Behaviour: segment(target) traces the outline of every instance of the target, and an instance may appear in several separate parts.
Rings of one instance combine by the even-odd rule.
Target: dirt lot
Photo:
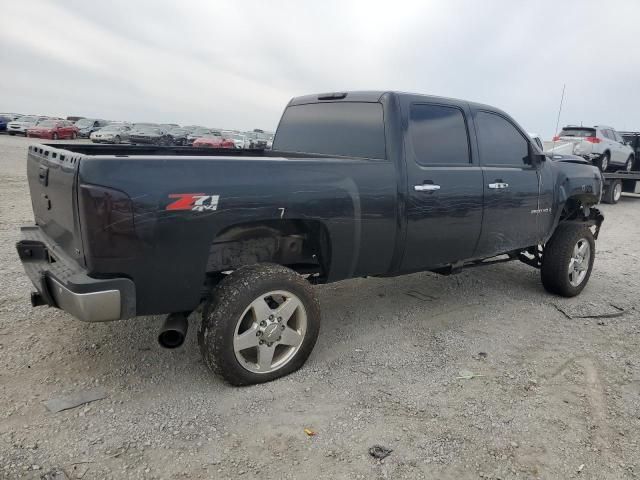
[[[185,346],[175,351],[162,350],[156,343],[158,316],[103,324],[85,324],[58,310],[30,307],[28,297],[31,288],[14,251],[19,226],[33,221],[25,173],[26,139],[0,136],[0,274],[4,280],[0,308],[0,478],[273,478],[418,478],[433,479],[502,478],[620,479],[640,477],[640,251],[640,198],[625,197],[617,206],[603,206],[606,219],[598,245],[594,275],[580,298],[564,299],[545,294],[537,271],[519,263],[502,264],[447,277],[424,273],[393,279],[360,279],[317,288],[323,311],[321,337],[307,365],[287,378],[257,387],[233,388],[211,375],[200,359],[193,321]],[[75,409],[50,414],[44,401],[98,387],[105,389],[106,398]],[[370,458],[368,449],[378,443],[394,450],[383,462]],[[624,309],[624,315],[611,318],[575,318],[580,315],[603,314]],[[306,436],[304,428],[314,429],[316,436]],[[463,379],[467,370],[478,376]]]

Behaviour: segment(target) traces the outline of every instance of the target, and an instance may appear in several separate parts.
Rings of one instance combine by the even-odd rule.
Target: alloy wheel
[[[302,344],[307,330],[307,314],[301,300],[293,293],[283,290],[269,292],[259,296],[248,306],[237,321],[233,341],[233,346],[236,358],[243,368],[251,372],[260,374],[273,372],[283,367],[292,360]]]

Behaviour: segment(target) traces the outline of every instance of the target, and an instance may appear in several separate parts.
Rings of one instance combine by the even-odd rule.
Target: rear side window
[[[382,104],[377,103],[335,102],[289,106],[284,112],[273,143],[274,150],[381,159],[386,159],[384,125]]]
[[[420,165],[447,164],[468,164],[470,160],[467,129],[462,111],[455,107],[421,104],[412,104],[410,112],[409,132],[416,160]]]
[[[476,124],[478,131],[478,143],[483,164],[487,165],[510,166],[521,167],[530,163],[529,158],[529,147],[527,141],[514,125],[499,115],[487,112],[479,112],[476,117]]]

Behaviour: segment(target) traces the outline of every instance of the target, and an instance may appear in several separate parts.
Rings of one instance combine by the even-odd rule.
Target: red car
[[[42,138],[54,140],[66,138],[73,139],[77,139],[79,130],[72,122],[65,120],[43,120],[35,126],[28,128],[26,133],[28,137]]]
[[[235,148],[235,142],[231,139],[225,138],[222,136],[214,135],[216,136],[211,135],[198,138],[193,142],[193,147],[223,148],[227,148],[231,149]]]

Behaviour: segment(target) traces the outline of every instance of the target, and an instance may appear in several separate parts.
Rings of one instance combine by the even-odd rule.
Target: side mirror
[[[529,147],[529,155],[528,162],[524,162],[530,165],[535,167],[535,166],[539,165],[546,160],[546,155],[543,153],[539,153],[539,150],[537,149],[530,142]]]

